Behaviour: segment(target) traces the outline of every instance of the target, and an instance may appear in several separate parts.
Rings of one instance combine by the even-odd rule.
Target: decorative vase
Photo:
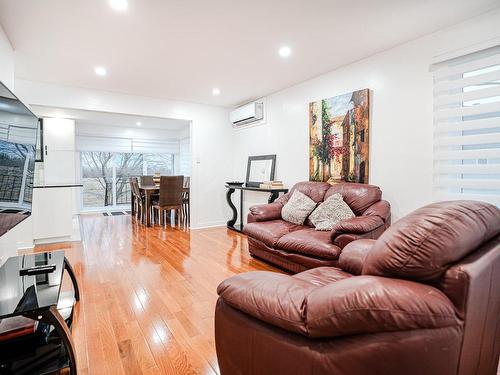
[[[161,176],[159,172],[156,172],[153,177],[153,180],[156,185],[159,185],[160,184]]]

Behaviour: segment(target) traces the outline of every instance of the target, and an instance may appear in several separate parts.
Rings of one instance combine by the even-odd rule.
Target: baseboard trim
[[[60,237],[56,237],[39,239],[35,239],[34,241],[35,245],[49,244],[53,243],[68,242],[73,242],[71,238],[71,236],[64,236]]]
[[[191,225],[190,228],[192,230],[202,229],[218,227],[224,227],[227,225],[226,221],[222,221],[218,222],[204,223],[196,225]]]

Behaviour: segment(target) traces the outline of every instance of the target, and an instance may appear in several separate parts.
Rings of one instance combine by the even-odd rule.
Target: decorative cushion
[[[306,219],[316,207],[316,203],[310,198],[304,194],[297,190],[296,190],[288,201],[283,207],[281,213],[284,220],[298,225],[302,225]]]
[[[310,216],[309,219],[317,230],[327,231],[331,231],[336,223],[340,221],[353,218],[355,215],[347,204],[343,200],[342,196],[338,193],[336,193],[328,198],[328,199],[319,205]]]

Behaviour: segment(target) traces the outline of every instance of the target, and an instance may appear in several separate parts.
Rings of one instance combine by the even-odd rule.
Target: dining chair
[[[189,225],[190,217],[190,177],[185,175],[183,185],[184,189],[183,196],[183,214],[187,225],[188,223]]]
[[[152,203],[153,215],[156,218],[155,212],[158,211],[158,219],[160,224],[165,221],[164,215],[165,211],[170,211],[174,209],[176,221],[180,221],[180,216],[182,215],[183,197],[183,186],[184,176],[161,176],[160,183],[160,191],[158,200]]]
[[[131,177],[129,180],[131,187],[132,193],[134,198],[134,202],[131,203],[135,205],[138,219],[141,221],[143,221],[145,213],[145,205],[144,196],[141,194],[138,183],[138,178],[136,177]]]

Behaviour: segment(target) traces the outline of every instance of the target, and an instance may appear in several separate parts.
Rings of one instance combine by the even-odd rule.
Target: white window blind
[[[482,200],[500,206],[500,45],[493,48],[434,65],[434,196],[435,200],[467,199]]]
[[[76,147],[78,151],[97,151],[110,152],[133,153],[166,154],[179,154],[179,140],[158,140],[131,138],[98,136],[77,134],[76,139]]]

